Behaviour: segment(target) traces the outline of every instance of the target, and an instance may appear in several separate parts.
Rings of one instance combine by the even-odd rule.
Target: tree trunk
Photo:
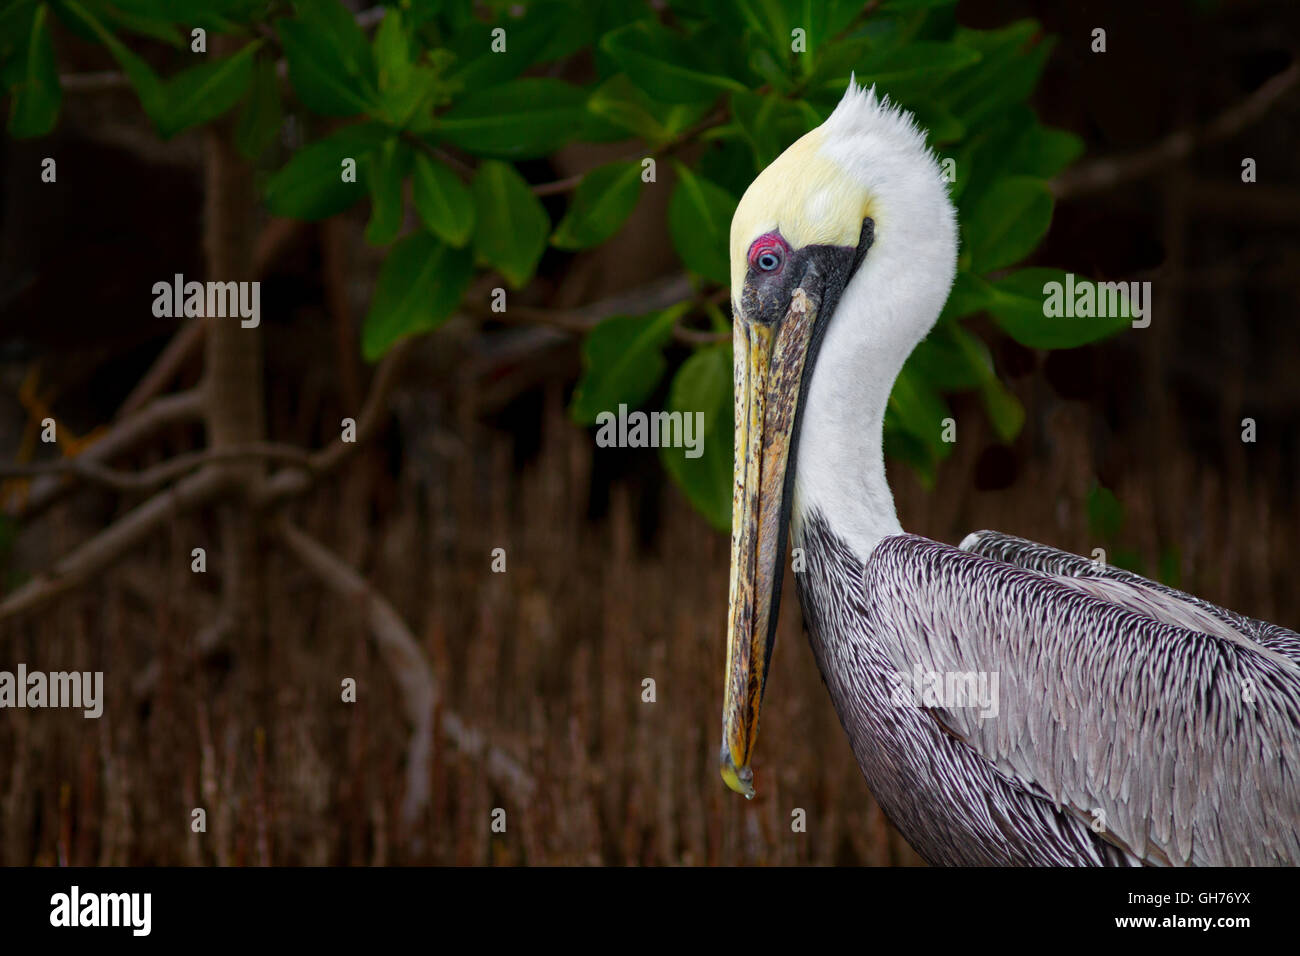
[[[265,438],[262,327],[243,328],[240,316],[206,316],[205,391],[205,419],[209,445],[214,448],[258,442]],[[205,132],[206,144],[204,245],[208,281],[254,281],[252,256],[256,202],[252,171],[233,147],[232,117],[211,124]],[[214,467],[228,470],[228,477],[246,490],[220,509],[222,565],[222,610],[213,627],[247,629],[254,624],[252,585],[258,578],[254,565],[257,560],[256,531],[248,504],[264,473],[264,464],[255,460],[214,463]],[[235,52],[240,43],[239,38],[222,36],[212,38],[214,58]]]

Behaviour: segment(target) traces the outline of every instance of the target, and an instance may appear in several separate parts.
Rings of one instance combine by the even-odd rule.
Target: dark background
[[[216,586],[188,569],[190,550],[212,536],[213,518],[187,515],[54,606],[0,621],[0,668],[104,669],[111,707],[99,722],[62,712],[6,711],[0,719],[0,859],[5,863],[917,863],[871,801],[799,632],[795,602],[786,602],[757,761],[758,798],[749,804],[724,789],[715,772],[726,603],[727,540],[694,514],[649,451],[599,449],[564,413],[579,367],[579,339],[560,331],[458,318],[419,344],[395,393],[382,437],[291,509],[295,521],[347,558],[410,624],[443,687],[439,717],[481,734],[482,749],[434,745],[431,804],[413,828],[399,821],[406,734],[389,670],[362,634],[364,606],[327,592],[297,564],[271,552],[255,575],[262,625],[200,655],[194,637],[215,614]],[[1086,554],[1102,546],[1111,558],[1253,616],[1300,626],[1294,567],[1300,430],[1300,248],[1299,85],[1294,80],[1300,6],[1283,1],[1233,3],[960,3],[959,21],[984,29],[1032,15],[1059,39],[1033,103],[1042,121],[1080,134],[1088,151],[1061,181],[1053,227],[1034,260],[1096,278],[1152,281],[1152,325],[1091,347],[1046,355],[1017,346],[980,319],[1002,374],[1029,412],[1013,446],[998,443],[973,399],[955,402],[962,438],[929,491],[901,464],[889,470],[904,528],[950,542],[987,526]],[[192,135],[158,145],[128,91],[69,92],[54,140],[0,143],[0,458],[25,460],[32,446],[33,394],[76,439],[108,423],[177,328],[151,316],[145,289],[174,273],[201,274],[202,140]],[[362,239],[364,209],[335,221],[268,231],[262,294],[269,435],[312,448],[329,440],[368,374],[355,343],[378,263]],[[571,306],[600,300],[676,269],[656,196],[647,194],[625,230],[587,257],[548,253],[537,279]],[[132,499],[90,488],[1,528],[6,588],[42,568],[117,516]],[[199,444],[199,430],[179,425],[125,463],[144,466]],[[57,152],[60,188],[40,191],[29,171]],[[552,160],[559,177],[602,157],[569,149]],[[5,510],[21,515],[26,486],[11,480],[3,488]],[[351,675],[362,689],[356,705],[338,703],[339,680]],[[208,834],[189,833],[189,809],[208,808]],[[85,71],[105,68],[89,50],[68,43],[60,55],[86,56]],[[494,547],[508,549],[508,574],[488,572]],[[1264,104],[1250,96],[1280,74],[1279,94]],[[790,833],[791,809],[808,810],[808,833]],[[1098,506],[1098,485],[1118,497],[1119,515]],[[656,679],[658,703],[641,703],[642,678]],[[1242,158],[1256,159],[1258,182],[1241,183]],[[1090,52],[1093,28],[1107,30],[1107,53]],[[197,380],[197,358],[175,377],[178,388]],[[507,811],[506,833],[489,830],[493,808]],[[1257,443],[1241,442],[1244,417],[1257,421]]]

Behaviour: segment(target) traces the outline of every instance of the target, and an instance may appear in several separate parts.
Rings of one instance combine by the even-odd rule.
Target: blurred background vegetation
[[[913,111],[950,167],[962,231],[960,274],[942,321],[899,378],[886,420],[890,474],[904,527],[946,541],[987,526],[1109,559],[1292,627],[1300,616],[1286,561],[1297,524],[1296,259],[1295,9],[1280,3],[1112,5],[1069,11],[1030,2],[486,3],[199,0],[17,0],[0,13],[0,81],[9,92],[0,265],[0,442],[8,461],[1,532],[0,667],[104,669],[110,702],[100,722],[51,711],[7,711],[0,723],[0,852],[13,863],[567,863],[916,862],[869,799],[788,607],[768,705],[757,801],[731,800],[714,769],[725,606],[732,416],[726,236],[735,202],[756,172],[832,110],[852,73]],[[1128,324],[1043,319],[1041,287],[1064,274],[1153,282],[1152,327],[1096,342]],[[706,413],[704,455],[594,447],[591,423],[620,404]],[[262,281],[262,326],[154,317],[152,285],[179,273],[190,279]],[[338,701],[343,677],[358,679],[358,703]],[[792,808],[809,810],[808,833],[790,833]],[[208,808],[209,832],[189,832],[195,806]],[[57,445],[38,440],[44,418],[58,421]],[[1258,442],[1242,444],[1242,418],[1257,420]],[[1257,160],[1258,183],[1242,183],[1242,158]],[[939,441],[947,416],[959,422],[956,444]],[[193,547],[209,553],[206,573],[191,572]],[[506,833],[489,829],[494,807],[507,810]],[[358,442],[340,441],[342,420],[356,421]],[[657,703],[642,702],[643,678],[656,679]],[[40,181],[45,157],[56,159],[57,182]]]

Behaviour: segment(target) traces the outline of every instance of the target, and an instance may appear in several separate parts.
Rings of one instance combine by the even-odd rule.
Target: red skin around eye
[[[768,233],[755,240],[751,246],[748,255],[748,261],[751,266],[757,266],[758,258],[766,252],[774,252],[784,261],[789,249],[788,245],[778,233]]]

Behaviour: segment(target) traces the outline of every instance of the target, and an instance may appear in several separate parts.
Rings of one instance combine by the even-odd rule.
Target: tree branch
[[[658,279],[639,287],[584,306],[567,309],[510,305],[504,312],[493,312],[485,305],[471,304],[466,310],[476,318],[515,324],[549,327],[576,334],[585,334],[602,321],[615,315],[626,314],[635,315],[666,308],[695,297],[689,277],[681,273]],[[679,324],[672,329],[675,339],[690,344],[710,344],[731,339],[731,334],[685,328]],[[725,300],[727,293],[724,289],[698,301],[715,303]]]
[[[356,420],[355,441],[345,442],[340,438],[324,448],[310,454],[303,467],[282,469],[268,477],[256,499],[258,506],[270,506],[308,489],[317,477],[337,467],[361,445],[368,441],[387,418],[388,399],[397,380],[402,364],[414,345],[414,339],[409,337],[399,341],[387,354],[379,365],[362,409]]]
[[[277,526],[281,542],[318,578],[341,597],[362,607],[369,630],[401,693],[406,716],[413,728],[407,758],[407,782],[402,811],[406,825],[414,825],[429,799],[429,763],[436,710],[440,697],[439,687],[423,650],[393,606],[354,569],[315,539],[286,521]],[[513,794],[529,798],[536,784],[516,760],[505,752],[487,745],[482,734],[466,726],[457,716],[443,712],[442,729],[451,742],[470,757],[483,759],[489,776]]]
[[[127,513],[58,561],[51,570],[38,574],[0,600],[0,620],[41,605],[71,590],[110,565],[152,531],[180,512],[211,501],[229,489],[228,477],[221,469],[210,467],[184,479],[172,488],[158,493]]]
[[[135,476],[98,466],[98,461],[122,447],[121,435],[138,436],[140,419],[149,418],[151,423],[181,411],[195,417],[202,408],[202,393],[184,393],[155,401],[76,459],[36,467],[56,473],[41,476],[57,485],[68,472],[124,490],[140,490],[171,479],[195,467],[202,468],[167,490],[157,493],[57,562],[51,570],[37,575],[0,601],[0,620],[45,603],[79,585],[110,564],[175,513],[204,504],[241,485],[241,472],[230,473],[221,463],[253,459],[290,460],[293,464],[267,479],[256,502],[266,505],[307,490],[317,476],[336,467],[376,431],[385,416],[388,396],[396,380],[398,368],[413,344],[409,339],[396,344],[380,366],[363,410],[357,420],[356,443],[336,442],[314,453],[275,443],[242,443],[185,454]],[[4,469],[4,473],[23,473],[29,469]],[[94,461],[87,460],[94,451],[100,456]]]
[[[649,157],[663,157],[671,155],[690,143],[702,133],[725,122],[728,112],[723,108],[714,112],[707,117],[653,150],[632,152],[609,162],[630,162],[642,160]],[[463,162],[443,149],[427,142],[419,136],[408,131],[401,134],[406,142],[451,166],[465,179],[472,179],[476,168]],[[588,173],[584,172],[549,182],[529,185],[534,196],[543,197],[571,191],[579,186]]]
[[[205,325],[201,320],[186,323],[176,332],[126,398],[118,412],[119,417],[124,417],[135,412],[166,388],[182,367],[199,349],[203,341]]]
[[[118,418],[131,414],[164,390],[202,345],[206,328],[205,322],[186,322],[157,356],[149,369],[132,390],[118,411]],[[253,250],[253,273],[255,278],[262,277],[285,247],[301,230],[303,223],[297,220],[273,217],[261,229]]]
[[[53,473],[40,475],[33,483],[26,502],[19,512],[20,517],[29,518],[49,506],[72,486],[64,479],[79,469],[94,470],[95,465],[116,457],[166,425],[198,421],[203,412],[203,393],[196,389],[156,399],[112,427],[72,461],[81,464],[48,469]]]
[[[1051,186],[1057,198],[1074,198],[1102,191],[1123,183],[1141,178],[1187,157],[1193,150],[1206,144],[1229,138],[1260,119],[1279,101],[1295,87],[1300,77],[1300,62],[1296,62],[1268,80],[1253,93],[1200,128],[1186,128],[1170,134],[1151,147],[1127,154],[1099,159],[1070,168],[1052,181]]]
[[[268,442],[258,442],[239,445],[204,449],[179,455],[142,471],[136,472],[113,469],[81,456],[25,465],[0,465],[0,478],[33,477],[52,475],[79,477],[119,492],[146,492],[155,490],[204,465],[215,462],[254,460],[288,461],[304,468],[311,468],[311,454],[305,450],[291,445]]]
[[[714,111],[707,117],[653,150],[629,153],[611,162],[636,162],[651,157],[661,158],[674,154],[704,132],[725,122],[727,117],[726,108]],[[530,187],[534,195],[541,197],[567,192],[577,188],[588,173],[584,172],[546,183],[536,184]]]

